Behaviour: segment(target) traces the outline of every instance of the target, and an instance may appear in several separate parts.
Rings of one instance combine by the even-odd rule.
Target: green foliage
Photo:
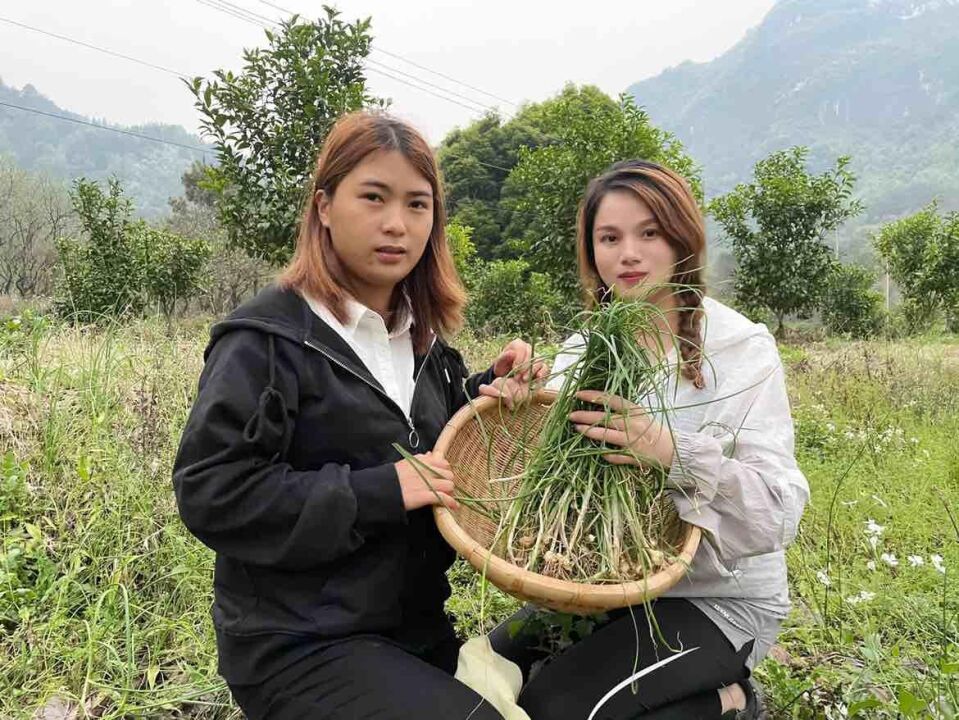
[[[108,180],[108,192],[104,192],[97,182],[81,178],[74,182],[71,198],[86,238],[60,238],[57,246],[63,273],[57,308],[61,315],[85,322],[142,311],[145,301],[141,288],[143,274],[131,229],[132,204],[124,195],[119,181],[115,178]]]
[[[903,316],[914,332],[928,328],[933,323],[937,313],[944,311],[951,325],[959,314],[959,211],[943,216],[938,215],[936,202],[916,214],[885,225],[874,239],[874,245],[885,263],[891,276],[897,283],[904,299]]]
[[[49,329],[30,362],[0,351],[0,541],[0,718],[38,718],[54,691],[69,702],[71,711],[104,719],[189,717],[195,720],[235,720],[241,716],[216,670],[215,634],[209,617],[213,555],[180,523],[169,484],[171,466],[201,368],[208,327],[198,324],[176,326],[173,338],[164,325],[148,319],[107,331],[58,325]],[[955,581],[959,546],[945,510],[959,506],[959,376],[954,343],[872,341],[782,348],[791,403],[797,418],[797,457],[813,491],[796,540],[787,553],[793,609],[778,640],[777,658],[769,657],[755,671],[768,690],[770,710],[776,718],[896,718],[899,710],[929,717],[914,700],[959,709],[959,588]],[[461,560],[449,572],[453,593],[448,603],[462,638],[476,637],[516,610],[520,603],[491,587],[483,591],[477,573]],[[487,367],[505,339],[465,332],[454,340],[473,368]],[[587,631],[560,617],[555,627],[560,644]],[[839,477],[852,463],[853,469],[841,489],[831,528],[827,513]],[[820,611],[825,588],[816,577],[819,570],[829,570],[828,620]],[[873,549],[864,530],[871,518],[886,528]],[[896,554],[898,568],[881,561],[880,553]],[[946,576],[931,563],[934,554],[941,555]],[[923,566],[912,566],[909,555],[924,557]]]
[[[131,227],[132,241],[138,251],[140,264],[144,271],[144,289],[150,299],[157,303],[164,316],[169,320],[175,315],[178,303],[186,304],[202,287],[208,260],[213,252],[210,244],[205,239],[185,237],[166,230],[156,229],[141,221]]]
[[[959,709],[959,675],[954,664],[959,655],[959,589],[953,576],[959,557],[959,533],[948,516],[958,504],[959,453],[952,438],[959,429],[959,366],[952,360],[955,344],[874,341],[813,344],[785,354],[790,401],[796,421],[797,461],[809,480],[811,494],[795,543],[786,551],[794,609],[779,636],[779,653],[763,662],[756,672],[771,694],[775,717],[809,720],[844,717],[875,718],[920,717],[952,718]]]
[[[467,226],[473,229],[472,237],[479,256],[486,260],[502,257],[507,249],[503,242],[503,230],[501,223],[502,212],[498,202],[486,201],[467,198],[459,201],[457,211],[451,215],[451,221],[462,226]]]
[[[470,287],[476,261],[476,249],[472,239],[472,227],[464,226],[456,222],[450,222],[446,228],[446,234],[457,272],[466,286]]]
[[[450,218],[474,229],[473,237],[479,256],[484,259],[502,258],[510,253],[504,235],[512,220],[512,214],[509,208],[501,202],[501,192],[507,177],[518,161],[522,148],[536,147],[548,141],[545,125],[542,121],[542,108],[557,101],[553,98],[544,103],[527,105],[505,124],[495,115],[487,115],[463,129],[456,128],[445,137],[437,152],[439,162],[444,178]]]
[[[653,126],[647,114],[624,96],[617,103],[595,88],[574,89],[570,87],[554,102],[542,108],[542,122],[552,142],[534,149],[521,148],[519,162],[510,174],[503,190],[504,202],[522,220],[524,246],[539,268],[550,276],[571,309],[578,305],[579,289],[574,239],[577,207],[589,180],[615,162],[632,158],[641,158],[662,163],[689,179],[698,195],[700,186],[698,172],[693,162],[673,136]]]
[[[111,179],[107,193],[95,182],[80,178],[75,184],[72,198],[86,238],[62,238],[57,244],[63,272],[57,310],[62,316],[81,322],[97,322],[116,317],[139,314],[150,302],[155,302],[169,320],[175,312],[178,301],[189,299],[199,290],[211,249],[206,240],[184,237],[172,232],[151,227],[143,220],[131,220],[132,204],[124,196],[118,180]]]
[[[265,31],[269,47],[244,50],[242,71],[217,70],[209,80],[198,77],[188,82],[205,133],[213,138],[219,164],[206,170],[207,178],[203,185],[217,194],[219,217],[231,240],[253,255],[281,261],[290,255],[306,187],[318,151],[333,122],[343,113],[382,104],[366,92],[362,62],[370,50],[369,19],[344,24],[332,8],[324,7],[325,17],[307,23],[295,16],[281,23],[279,29]]]
[[[883,296],[873,289],[875,278],[874,273],[860,266],[836,264],[830,272],[821,303],[820,311],[824,325],[831,333],[859,338],[871,337],[881,332],[884,322]]]
[[[820,303],[832,262],[825,238],[845,221],[861,212],[861,203],[851,198],[855,177],[848,168],[849,157],[839,157],[834,169],[815,176],[806,171],[807,149],[801,146],[774,153],[754,166],[754,182],[738,185],[733,191],[712,201],[708,208],[731,240],[738,267],[735,273],[735,294],[739,305],[755,309],[766,308],[777,317],[779,335],[784,331],[783,319],[788,314],[809,315]]]
[[[506,335],[516,335],[528,338],[540,338],[547,335],[551,326],[550,318],[563,310],[563,299],[547,274],[533,271],[525,259],[510,260],[497,260],[480,265],[471,276],[470,299],[467,309],[467,320],[475,331]]]

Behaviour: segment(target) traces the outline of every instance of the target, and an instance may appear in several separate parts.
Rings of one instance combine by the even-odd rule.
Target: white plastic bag
[[[470,639],[460,648],[455,678],[477,692],[507,720],[530,720],[529,715],[516,704],[522,686],[522,674],[519,666],[494,652],[488,639],[485,635]]]

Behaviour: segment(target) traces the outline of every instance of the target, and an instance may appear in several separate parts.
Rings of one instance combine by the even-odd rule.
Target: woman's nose
[[[400,235],[405,234],[405,223],[403,217],[402,207],[398,205],[388,205],[383,219],[383,231],[395,235]]]

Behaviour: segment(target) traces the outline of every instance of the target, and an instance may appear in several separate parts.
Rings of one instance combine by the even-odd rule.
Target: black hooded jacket
[[[430,507],[406,513],[393,463],[401,459],[394,442],[415,454],[430,450],[452,414],[492,378],[492,370],[468,378],[461,355],[438,339],[415,363],[415,388],[409,420],[340,336],[314,313],[296,292],[269,287],[212,328],[196,398],[181,440],[172,475],[180,514],[190,531],[216,552],[213,617],[217,632],[221,673],[232,682],[256,682],[271,671],[265,658],[306,638],[328,640],[369,632],[384,635],[417,652],[448,638],[452,632],[443,608],[450,591],[445,574],[455,555],[436,530]]]

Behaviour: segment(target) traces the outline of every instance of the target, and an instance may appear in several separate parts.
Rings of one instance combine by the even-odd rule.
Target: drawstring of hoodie
[[[268,354],[269,382],[259,396],[256,410],[244,429],[244,439],[251,444],[265,444],[276,448],[275,438],[279,436],[281,450],[272,457],[273,462],[285,457],[290,433],[285,399],[275,386],[276,376],[276,362],[275,339],[273,335],[268,334]]]

